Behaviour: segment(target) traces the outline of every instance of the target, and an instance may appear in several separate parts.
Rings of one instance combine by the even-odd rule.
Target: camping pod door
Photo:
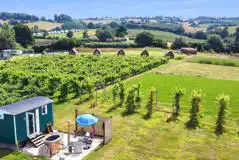
[[[27,134],[29,138],[30,136],[30,138],[35,136],[35,130],[36,132],[35,126],[36,122],[35,124],[35,118],[34,113],[32,113],[28,112],[27,114],[26,112],[26,116],[27,120],[26,118],[27,126]]]

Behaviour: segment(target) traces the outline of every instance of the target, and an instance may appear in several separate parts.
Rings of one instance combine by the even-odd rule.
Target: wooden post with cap
[[[76,119],[78,116],[78,109],[75,109],[75,138],[77,136],[78,126],[76,120]]]

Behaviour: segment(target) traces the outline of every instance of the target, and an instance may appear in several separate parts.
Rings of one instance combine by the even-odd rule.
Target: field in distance
[[[57,23],[40,21],[38,22],[34,22],[25,24],[27,25],[31,28],[35,27],[33,26],[38,26],[39,29],[43,29],[48,31],[53,29],[57,27],[60,27],[64,24],[62,23]]]

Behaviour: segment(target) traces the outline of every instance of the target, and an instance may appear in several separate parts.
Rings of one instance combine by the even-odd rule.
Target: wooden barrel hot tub
[[[62,149],[63,144],[61,143],[62,139],[62,136],[60,135],[52,135],[50,136],[45,138],[44,142],[48,147],[51,151],[51,155],[56,155],[54,154],[58,153],[59,149]]]

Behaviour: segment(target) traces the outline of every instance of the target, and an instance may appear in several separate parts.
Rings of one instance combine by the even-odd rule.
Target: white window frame
[[[42,107],[41,105],[42,115],[46,115],[48,112],[47,108],[48,109],[47,105],[43,105]],[[46,112],[43,112],[44,111]]]

